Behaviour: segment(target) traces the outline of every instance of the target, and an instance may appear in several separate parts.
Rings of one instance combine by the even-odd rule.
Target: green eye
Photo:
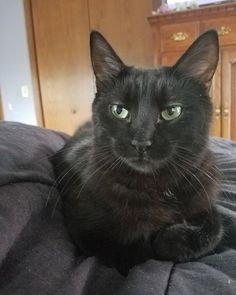
[[[114,116],[119,119],[123,119],[123,120],[128,118],[130,114],[129,115],[129,111],[124,108],[123,106],[119,105],[111,105],[111,111]]]
[[[164,120],[169,121],[173,120],[177,118],[181,115],[182,111],[182,108],[179,106],[173,106],[171,107],[170,107],[166,109],[161,112],[161,115]]]

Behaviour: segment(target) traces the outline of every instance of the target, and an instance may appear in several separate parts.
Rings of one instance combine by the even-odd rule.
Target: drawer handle
[[[221,114],[221,108],[217,106],[215,109],[215,113],[217,118],[219,118]]]
[[[226,119],[229,115],[229,110],[227,106],[225,107],[224,108],[224,117],[226,117]]]
[[[230,34],[231,30],[231,28],[229,27],[221,26],[217,31],[218,35],[220,36],[224,36]]]
[[[182,41],[186,40],[189,36],[187,33],[181,32],[176,32],[178,33],[174,33],[171,38],[172,39],[175,41]]]

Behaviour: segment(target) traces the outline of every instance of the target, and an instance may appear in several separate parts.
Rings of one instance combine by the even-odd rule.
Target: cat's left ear
[[[210,30],[200,36],[181,57],[173,67],[183,75],[187,77],[193,77],[200,81],[205,86],[208,91],[211,85],[211,81],[216,69],[218,63],[219,55],[219,46],[218,35],[216,31]]]
[[[124,64],[110,45],[102,35],[98,31],[93,31],[90,35],[90,39],[91,59],[93,68],[96,79],[96,83],[98,88],[105,83],[105,82],[118,76],[121,71],[125,66]]]

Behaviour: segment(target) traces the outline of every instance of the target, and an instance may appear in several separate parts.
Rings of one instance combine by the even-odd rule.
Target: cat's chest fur
[[[110,227],[110,231],[114,233],[114,236],[124,243],[135,240],[142,239],[148,239],[152,233],[157,232],[163,225],[170,224],[175,220],[175,222],[182,222],[177,198],[170,190],[162,190],[155,181],[157,180],[150,178],[137,178],[131,175],[130,176],[124,175],[123,176],[111,174],[105,178],[103,184],[96,188],[95,184],[99,176],[95,177],[93,181],[88,185],[91,197],[91,202],[94,202],[97,211],[99,206],[104,213],[101,219],[109,221]]]

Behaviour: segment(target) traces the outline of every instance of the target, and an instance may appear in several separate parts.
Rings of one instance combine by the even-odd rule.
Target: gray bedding
[[[59,149],[63,146],[67,136],[48,130],[16,123],[2,122],[0,126],[0,295],[7,295],[42,295],[50,294],[87,295],[170,295],[174,294],[189,295],[213,294],[226,295],[236,295],[236,143],[220,139],[211,139],[211,148],[217,157],[217,164],[223,175],[222,191],[218,206],[223,218],[225,226],[225,232],[224,239],[215,252],[197,261],[177,264],[152,260],[131,269],[127,277],[123,277],[114,269],[104,266],[94,257],[87,258],[79,255],[70,238],[63,223],[58,192],[53,186],[55,179],[49,158]]]

